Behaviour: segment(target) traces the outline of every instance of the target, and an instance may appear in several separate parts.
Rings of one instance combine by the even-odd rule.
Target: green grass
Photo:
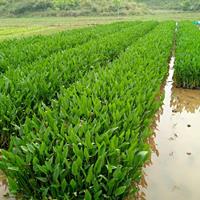
[[[70,30],[55,34],[47,36],[34,36],[16,40],[15,39],[6,41],[0,43],[0,51],[1,55],[0,64],[0,72],[4,72],[8,69],[17,69],[18,67],[33,63],[34,62],[49,57],[53,54],[75,47],[76,45],[80,45],[84,43],[89,41],[89,40],[105,36],[107,34],[111,34],[116,31],[118,31],[123,28],[130,24],[134,24],[134,22],[128,22],[126,23],[117,23],[101,25],[97,25],[90,28],[91,27]],[[45,51],[43,50],[45,46]]]
[[[178,87],[191,88],[200,88],[200,58],[199,54],[200,50],[200,32],[199,27],[188,22],[180,22],[179,26],[176,45],[177,45],[176,49],[176,53],[175,74],[175,82]]]
[[[146,22],[139,28],[129,28],[118,35],[111,35],[84,46],[73,52],[74,57],[72,65],[67,62],[62,65],[52,64],[53,68],[58,66],[57,75],[39,65],[34,67],[39,79],[33,75],[29,76],[42,84],[34,87],[35,83],[26,84],[23,78],[15,79],[23,82],[17,89],[23,89],[21,97],[15,98],[17,103],[22,100],[19,106],[24,109],[24,105],[30,101],[24,101],[24,97],[32,97],[36,95],[25,95],[29,89],[44,94],[44,98],[48,96],[50,90],[45,91],[42,82],[52,78],[48,83],[53,83],[57,81],[55,89],[61,87],[56,98],[49,103],[49,107],[41,103],[36,111],[21,127],[18,123],[15,127],[19,130],[19,136],[12,137],[9,151],[3,151],[3,157],[0,163],[0,168],[5,172],[9,179],[10,188],[16,192],[22,193],[25,198],[42,199],[80,199],[93,200],[108,199],[119,200],[126,196],[133,180],[138,181],[141,176],[141,169],[149,154],[149,150],[146,140],[151,133],[150,126],[154,116],[160,105],[155,99],[160,91],[160,87],[168,71],[168,60],[171,53],[175,24],[175,22],[161,23],[152,30],[152,22]],[[8,89],[9,94],[4,96],[9,98],[13,90]],[[47,73],[39,73],[39,68]],[[148,25],[151,31],[144,30]],[[137,192],[134,186],[132,192]],[[125,46],[120,50],[121,45]]]
[[[158,23],[154,22],[146,24],[141,23],[137,24],[132,22],[130,23],[125,23],[123,28],[119,29],[119,25],[114,23],[112,28],[111,25],[102,27],[103,30],[108,31],[103,36],[94,38],[95,39],[73,48],[69,48],[69,45],[60,52],[55,53],[37,61],[32,64],[30,64],[28,59],[26,63],[19,64],[12,67],[11,65],[4,73],[0,82],[0,91],[2,95],[0,97],[0,115],[1,121],[0,126],[2,130],[0,140],[6,142],[6,137],[13,133],[14,124],[18,126],[24,122],[25,117],[30,116],[35,112],[40,104],[44,103],[48,105],[53,97],[54,99],[63,87],[67,87],[74,82],[78,81],[80,77],[81,77],[89,71],[105,65],[110,62],[111,62],[132,43],[155,27]],[[85,41],[86,34],[84,35],[74,34],[77,38],[74,37],[70,42],[78,41],[79,37],[84,38],[80,41]],[[99,35],[100,35],[100,29],[96,28]],[[114,33],[108,33],[111,29]],[[37,47],[34,51],[38,52]],[[47,53],[51,53],[51,51],[47,51]],[[68,36],[70,40],[72,38]],[[31,57],[33,57],[31,51]]]
[[[10,189],[14,194],[19,193],[25,198],[42,199],[52,198],[61,199],[84,199],[88,200],[111,199],[122,199],[128,194],[132,181],[139,181],[141,176],[141,168],[149,156],[149,147],[146,143],[146,139],[151,135],[150,125],[156,112],[160,108],[161,101],[154,101],[160,93],[160,88],[168,71],[168,63],[171,53],[175,26],[175,22],[164,22],[160,23],[154,22],[146,22],[137,24],[125,23],[125,29],[106,34],[74,46],[66,46],[53,53],[51,48],[56,45],[49,46],[48,52],[42,56],[41,46],[39,51],[25,51],[33,44],[25,43],[30,39],[8,41],[0,43],[2,44],[13,44],[14,52],[9,54],[10,48],[5,45],[7,60],[4,70],[1,71],[0,122],[2,142],[9,141],[10,135],[12,135],[9,151],[3,151],[3,156],[0,162],[0,167],[8,177]],[[124,17],[89,17],[67,18],[29,18],[1,19],[0,37],[6,38],[26,36],[34,34],[50,34],[59,30],[70,29],[117,21],[127,21],[156,19],[158,21],[173,20],[177,21],[184,20],[198,20],[200,14],[194,13],[157,12],[151,15]],[[182,60],[182,51],[188,46],[187,29],[182,40],[180,31],[177,44],[178,52],[177,60]],[[69,43],[78,41],[77,38],[69,39]],[[41,37],[45,41],[56,36],[48,37]],[[15,45],[21,41],[26,42],[21,46]],[[131,192],[136,193],[137,188],[133,186]],[[48,31],[51,27],[55,27],[54,31]],[[190,37],[193,46],[195,40]],[[0,58],[3,62],[3,53]],[[24,51],[20,51],[23,45]],[[27,55],[31,55],[30,61]],[[16,56],[16,62],[12,60]]]
[[[0,36],[0,40],[3,39],[16,37],[18,38],[23,36],[27,36],[39,34],[51,34],[60,31],[66,30],[83,27],[92,26],[95,24],[101,24],[110,23],[118,21],[142,20],[146,21],[147,20],[158,20],[156,21],[174,20],[178,21],[185,20],[200,20],[200,13],[196,12],[197,13],[191,12],[181,12],[162,10],[152,11],[152,14],[144,15],[140,15],[121,17],[123,16],[117,17],[50,17],[16,18],[0,18],[0,28],[7,29],[12,29],[17,31],[21,29],[29,29],[42,28],[36,31],[31,31],[24,33],[23,32],[15,34],[15,33],[4,36]]]

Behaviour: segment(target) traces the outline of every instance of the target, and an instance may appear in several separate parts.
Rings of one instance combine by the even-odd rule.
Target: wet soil
[[[200,183],[200,90],[191,90],[176,88],[173,85],[173,77],[174,71],[173,67],[175,58],[171,59],[169,74],[166,85],[164,90],[165,94],[164,104],[163,104],[162,108],[157,115],[157,119],[155,133],[151,138],[149,142],[150,142],[152,149],[152,154],[150,162],[147,165],[144,170],[144,176],[140,188],[140,192],[137,198],[139,200],[196,200],[200,199],[200,191],[199,187]]]
[[[11,200],[11,198],[8,198],[7,195],[8,193],[7,180],[4,174],[0,171],[0,200]]]

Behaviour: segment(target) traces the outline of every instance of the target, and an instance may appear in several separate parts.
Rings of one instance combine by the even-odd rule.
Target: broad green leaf
[[[115,196],[119,196],[123,194],[125,191],[127,187],[128,186],[122,186],[118,188],[117,188],[115,192]]]

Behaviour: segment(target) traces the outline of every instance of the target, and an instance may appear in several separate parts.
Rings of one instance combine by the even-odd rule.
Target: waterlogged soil
[[[140,187],[140,192],[137,198],[139,200],[176,200],[174,199],[183,200],[196,200],[200,199],[200,188],[199,190],[200,182],[200,90],[191,90],[176,88],[173,85],[173,77],[174,71],[173,66],[174,62],[174,58],[171,59],[169,75],[164,91],[165,93],[164,105],[157,115],[155,134],[150,138],[149,142],[152,148],[152,154],[151,159],[144,168],[144,175]]]
[[[4,174],[0,171],[0,200],[10,200],[13,198],[9,198],[7,194],[8,194],[7,180]]]

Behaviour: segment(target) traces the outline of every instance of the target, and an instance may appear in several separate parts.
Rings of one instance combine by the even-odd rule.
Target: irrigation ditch
[[[199,194],[200,174],[198,173],[200,166],[200,160],[198,159],[200,151],[200,147],[199,143],[200,139],[200,135],[198,130],[200,115],[200,90],[193,90],[178,88],[176,88],[173,80],[175,59],[176,33],[178,30],[178,24],[177,22],[175,33],[172,54],[169,65],[169,72],[163,91],[165,95],[162,108],[158,112],[156,116],[156,125],[154,135],[148,140],[152,149],[152,153],[150,161],[146,165],[144,169],[144,175],[139,187],[140,191],[137,198],[139,200],[169,200],[174,199],[189,200],[187,199],[194,200],[199,199]],[[13,200],[15,199],[5,196],[8,192],[6,177],[0,173],[0,200]]]
[[[200,90],[195,90],[179,88],[176,87],[173,78],[174,72],[176,39],[174,42],[174,46],[169,66],[169,74],[163,91],[165,95],[162,108],[159,111],[156,116],[156,123],[153,136],[149,140],[152,151],[151,159],[146,165],[143,171],[144,176],[143,177],[139,187],[140,191],[137,196],[137,200],[156,200],[160,199],[165,200],[179,199],[184,200],[194,200],[199,199],[199,192],[200,176],[199,172],[200,164],[199,156],[200,152],[200,147],[199,143],[200,139],[199,129],[200,109]],[[178,22],[176,25],[176,32],[178,29]]]

